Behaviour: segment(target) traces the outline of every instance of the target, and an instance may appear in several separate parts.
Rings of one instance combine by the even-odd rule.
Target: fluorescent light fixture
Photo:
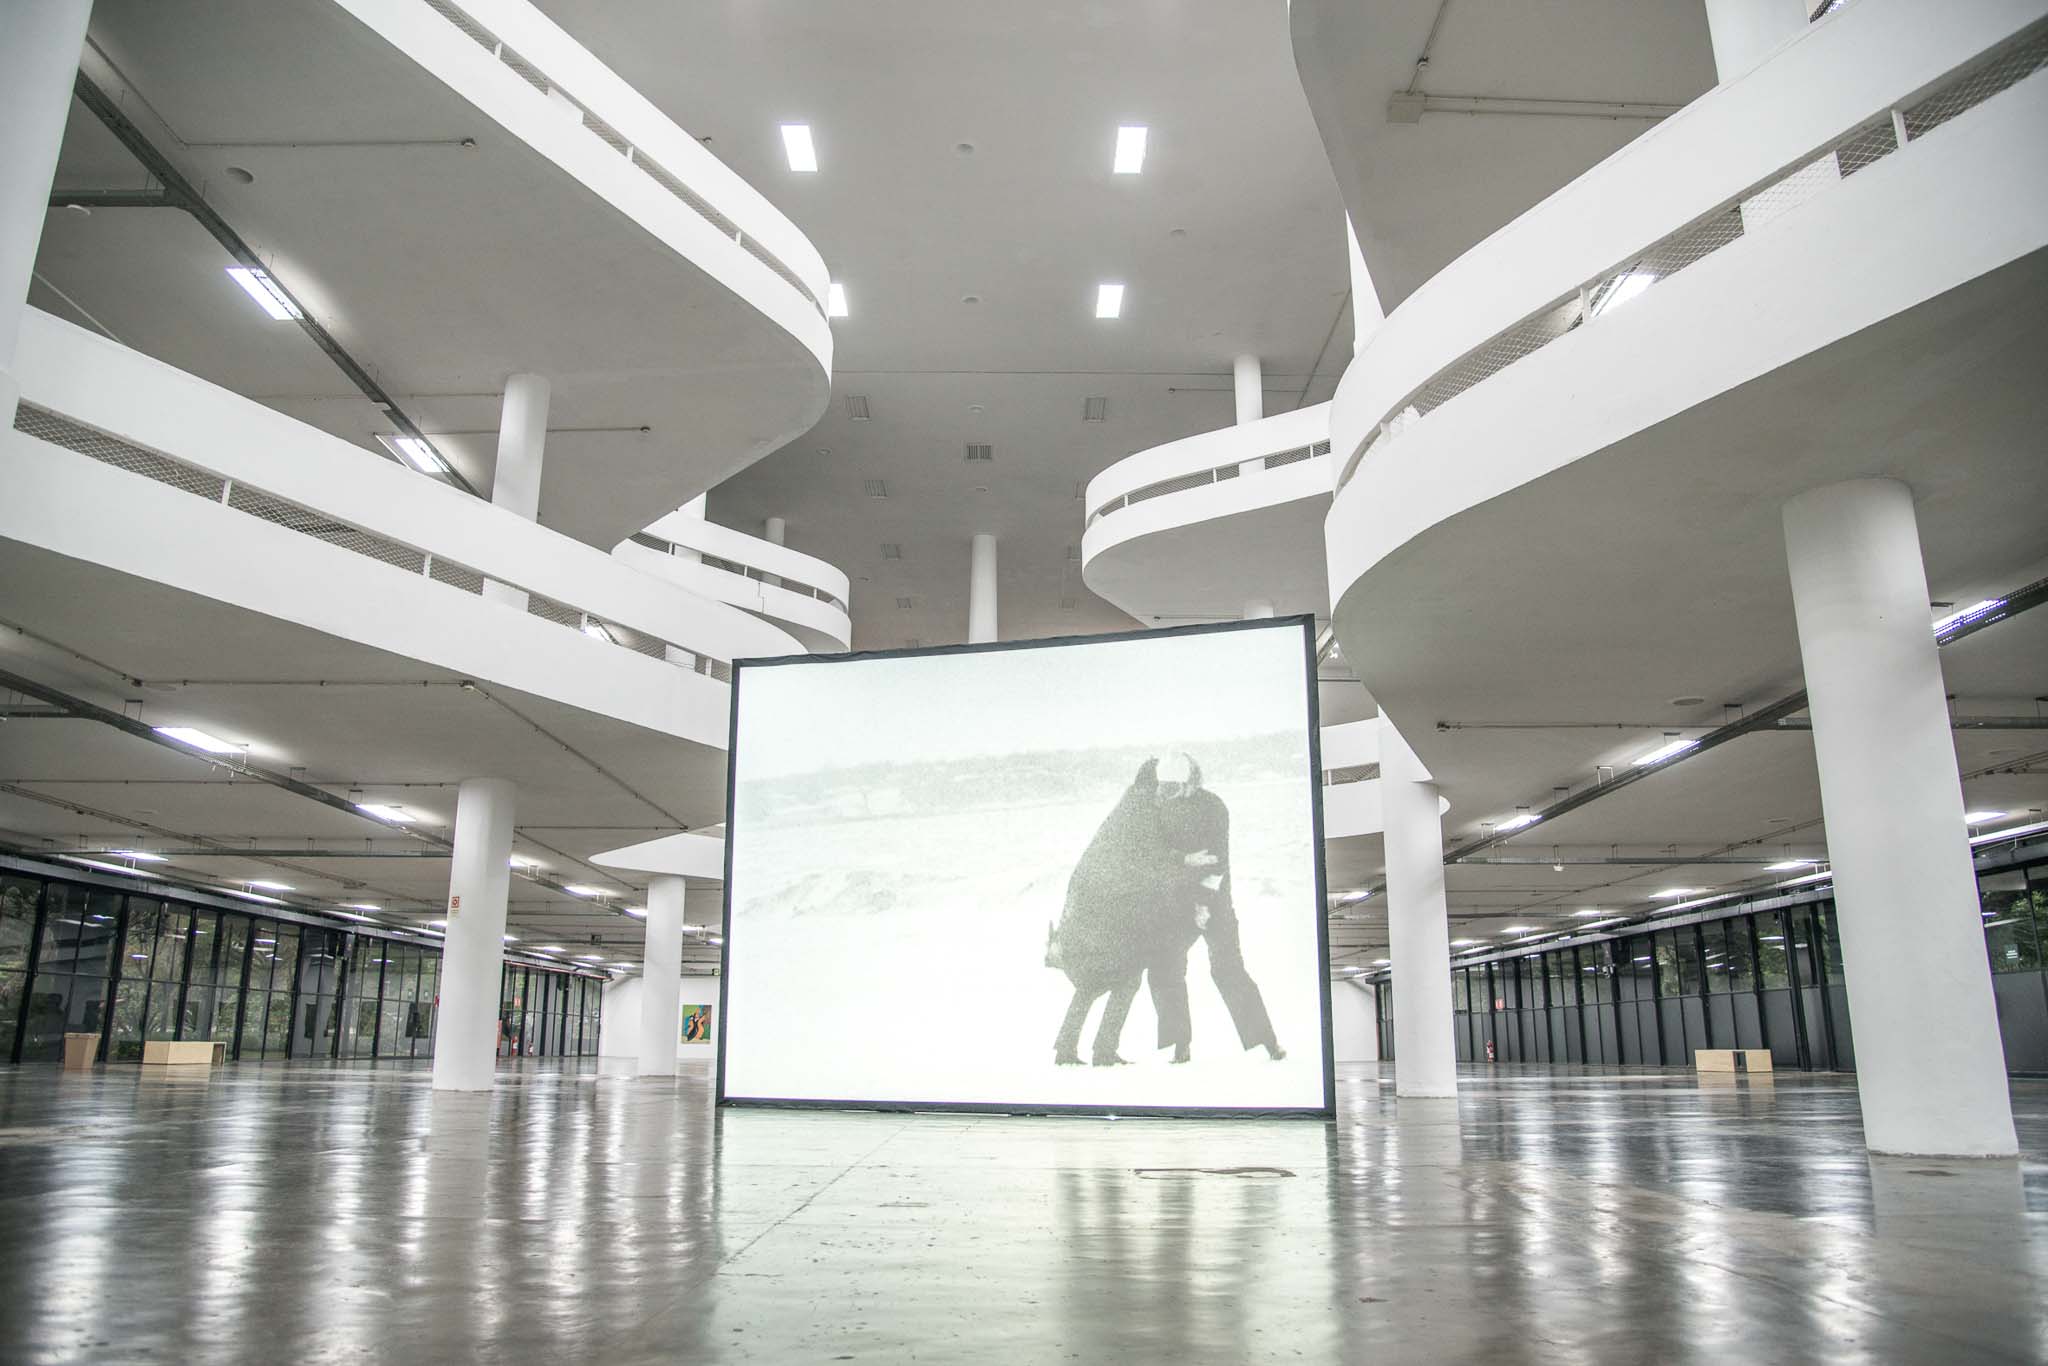
[[[1685,887],[1663,889],[1651,894],[1655,899],[1667,899],[1697,895],[1705,889]]]
[[[1786,880],[1781,886],[1797,886],[1831,879],[1833,873],[1824,871]]]
[[[1681,739],[1670,740],[1665,744],[1633,761],[1633,765],[1637,767],[1649,766],[1663,762],[1694,748],[1700,743],[1697,739]]]
[[[437,919],[424,922],[429,926],[442,928],[446,928],[447,924],[446,920]]]
[[[1509,926],[1502,930],[1501,933],[1506,934],[1526,934],[1535,932],[1539,927],[1527,926]]]
[[[122,849],[108,849],[106,853],[144,862],[154,863],[167,861],[164,856],[137,849],[120,848]]]
[[[843,283],[833,280],[828,287],[828,293],[826,315],[830,318],[841,318],[848,317],[850,313],[847,295]]]
[[[1938,636],[1955,626],[1971,620],[1988,612],[2006,605],[2006,599],[1995,598],[1980,601],[1968,607],[1952,613],[1936,621],[1933,626],[1933,633]]]
[[[296,889],[291,885],[271,880],[253,879],[247,884],[252,887],[273,891],[291,892]]]
[[[2002,810],[1978,810],[1966,812],[1964,817],[1966,824],[1975,825],[2006,817],[2009,813]]]
[[[341,903],[344,907],[360,911],[374,912],[380,910],[380,906],[376,904],[364,903]]]
[[[367,915],[358,914],[348,910],[337,910],[330,913],[340,917],[358,921],[373,922],[373,918]]]
[[[1765,872],[1786,872],[1816,866],[1819,861],[1814,859],[1791,859],[1767,865]]]
[[[445,474],[450,467],[435,448],[425,438],[391,433],[375,433],[376,439],[401,460],[422,472],[438,475]]]
[[[153,878],[158,875],[129,865],[111,863],[86,857],[71,855],[58,855],[62,859],[79,865],[115,873],[138,877]]]
[[[601,622],[587,616],[583,620],[581,627],[582,633],[592,638],[608,643],[616,643],[615,637],[611,633]]]
[[[564,951],[563,946],[555,945],[544,945],[540,946],[535,946],[532,951],[537,952],[559,953]]]
[[[639,918],[645,918],[647,912],[645,908],[629,906],[622,908],[626,914]]]
[[[1622,923],[1625,917],[1615,917],[1606,919],[1589,922],[1580,926],[1581,930],[1587,931]]]
[[[1602,910],[1598,908],[1580,908],[1571,913],[1576,917],[1592,917],[1604,914]]]
[[[260,945],[274,945],[276,942],[275,938],[258,938],[251,941],[255,944]]]
[[[195,728],[183,726],[154,727],[155,732],[174,740],[209,753],[220,754],[240,753],[244,747],[227,742]]]
[[[1382,959],[1374,960],[1373,966],[1390,966],[1390,959]]]
[[[571,894],[581,897],[600,897],[608,894],[606,889],[593,886],[572,884],[564,886],[563,890]]]
[[[534,872],[546,866],[542,861],[534,858],[515,854],[510,857],[509,864],[510,868]]]
[[[1640,271],[1630,271],[1618,277],[1608,285],[1603,295],[1592,309],[1592,316],[1596,318],[1635,299],[1659,278],[1653,273]]]
[[[273,320],[288,321],[301,319],[302,313],[289,297],[264,270],[237,266],[227,268],[226,272]]]
[[[501,936],[505,943],[515,943],[519,942],[518,937],[510,934],[505,934]]]
[[[1520,811],[1516,815],[1498,823],[1495,828],[1496,833],[1505,833],[1524,828],[1537,822],[1541,819],[1540,815],[1526,811]]]
[[[391,804],[370,802],[357,802],[356,806],[359,811],[385,821],[400,824],[408,824],[416,821],[417,817],[401,806]]]
[[[1449,942],[1453,946],[1468,946],[1478,944],[1480,941],[1468,938],[1453,939]]]
[[[600,955],[590,954],[574,956],[574,961],[597,963],[604,961]]]
[[[1144,125],[1120,125],[1117,132],[1112,173],[1135,175],[1141,173],[1146,154],[1148,127]]]
[[[819,169],[810,124],[780,124],[780,131],[790,171],[798,173],[814,173]]]
[[[220,889],[227,894],[243,899],[274,905],[286,905],[281,899],[259,893],[233,888]]]
[[[1119,283],[1100,283],[1098,287],[1098,291],[1094,315],[1096,319],[1117,319],[1120,315],[1125,287]]]

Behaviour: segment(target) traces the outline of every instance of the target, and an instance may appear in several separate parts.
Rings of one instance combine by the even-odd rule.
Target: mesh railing
[[[555,84],[529,60],[514,51],[450,0],[423,0],[431,8],[537,90],[574,104],[582,117],[583,126],[718,230],[810,300],[823,313],[827,302],[819,296],[785,262],[750,237],[703,198]]]
[[[1085,525],[1090,526],[1105,516],[1139,503],[1240,477],[1246,464],[1254,464],[1265,471],[1306,461],[1329,452],[1331,444],[1324,439],[1309,445],[1178,475],[1133,489],[1106,502],[1089,515]]]
[[[850,615],[850,606],[831,592],[773,572],[681,546],[642,531],[628,538],[635,543],[664,554],[694,553],[704,566],[760,582],[772,581],[783,589],[824,602]]]
[[[1561,337],[1726,246],[1775,217],[1797,208],[1900,148],[1900,132],[1908,143],[2039,71],[2048,61],[2048,23],[2043,21],[1952,77],[1911,105],[1881,111],[1821,150],[1783,169],[1576,290],[1559,298],[1450,363],[1393,406],[1337,478],[1338,489],[1347,485],[1365,459],[1414,420]]]
[[[25,400],[18,405],[14,426],[22,433],[267,522],[475,596],[482,594],[487,576],[472,567],[430,555],[270,493],[105,434]],[[668,658],[669,645],[658,638],[598,619],[567,603],[528,590],[528,613],[656,659]],[[684,667],[727,682],[730,668],[711,657],[685,651]],[[585,630],[594,623],[602,632]]]
[[[1336,768],[1325,770],[1325,784],[1331,786],[1379,779],[1381,769],[1378,763]]]

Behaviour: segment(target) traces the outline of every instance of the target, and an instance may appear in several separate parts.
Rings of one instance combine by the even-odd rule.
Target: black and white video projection
[[[719,1096],[721,1101],[1113,1112],[1329,1112],[1332,1107],[1312,625],[1305,617],[1090,638],[895,653],[745,662],[735,667]]]

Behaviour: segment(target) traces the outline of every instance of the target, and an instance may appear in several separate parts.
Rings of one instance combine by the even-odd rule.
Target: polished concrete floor
[[[1369,1064],[1342,1068],[1338,1122],[1125,1121],[713,1110],[706,1073],[644,1083],[576,1062],[507,1069],[490,1098],[433,1097],[423,1066],[244,1065],[198,1080],[150,1080],[132,1066],[71,1075],[40,1067],[0,1069],[0,1362],[1109,1362],[1951,1362],[2048,1360],[2048,1083],[2016,1083],[2023,1162],[1874,1161],[1864,1157],[1850,1079],[1788,1075],[1706,1087],[1684,1072],[1504,1068],[1468,1072],[1460,1101],[1394,1103],[1389,1075]]]

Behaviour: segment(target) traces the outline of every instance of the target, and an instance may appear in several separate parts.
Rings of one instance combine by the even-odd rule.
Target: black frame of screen
[[[1335,1073],[1329,974],[1330,957],[1315,619],[1311,614],[1300,614],[1132,631],[920,648],[738,659],[732,662],[726,797],[727,822],[724,847],[715,1102],[718,1106],[904,1112],[955,1112],[1037,1116],[1208,1118],[1333,1118],[1335,1114]],[[1284,629],[1301,631],[1307,701],[1308,761],[1312,836],[1323,1103],[1320,1107],[1231,1107],[1115,1106],[965,1101],[841,1100],[732,1096],[726,1092],[726,1039],[733,944],[732,869],[736,827],[736,763],[742,679],[749,669],[796,666],[826,666],[849,661],[914,658],[1064,647],[1248,630]]]

